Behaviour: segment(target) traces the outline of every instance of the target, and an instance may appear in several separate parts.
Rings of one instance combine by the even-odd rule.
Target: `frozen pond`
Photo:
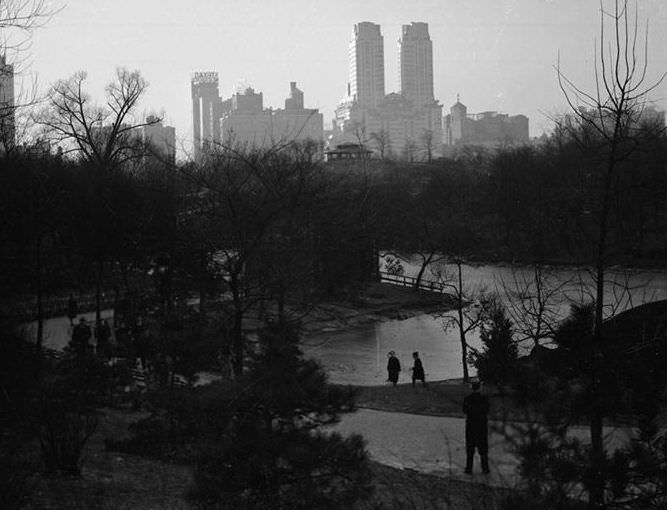
[[[305,355],[321,362],[328,372],[332,382],[342,384],[369,385],[379,385],[385,383],[387,376],[386,366],[388,352],[393,349],[401,363],[402,369],[398,383],[411,381],[412,352],[418,351],[424,366],[427,380],[438,380],[462,377],[461,352],[458,331],[454,329],[444,332],[440,321],[429,315],[420,315],[404,320],[393,320],[343,332],[324,333],[318,338],[305,340],[302,346]],[[472,346],[479,347],[478,335],[470,334],[467,339]]]
[[[427,381],[460,378],[463,374],[459,337],[456,328],[443,331],[442,320],[429,315],[422,315],[400,321],[393,320],[348,331],[325,333],[320,337],[305,341],[303,347],[304,353],[318,360],[325,366],[332,382],[344,384],[369,385],[384,384],[387,378],[386,365],[388,351],[395,350],[403,368],[398,383],[411,381],[412,352],[418,351],[425,367]],[[606,303],[615,303],[615,312],[651,301],[667,299],[667,271],[609,270],[606,288]],[[470,266],[464,265],[462,269],[465,288],[475,291],[482,289],[503,295],[505,291],[525,290],[526,285],[533,280],[533,268],[495,265]],[[591,299],[593,290],[592,277],[584,270],[558,268],[550,273],[549,284],[560,286],[559,297],[555,305],[561,318],[566,316],[571,303],[581,303]],[[479,334],[474,332],[467,335],[469,346],[480,348]],[[406,275],[414,276],[419,269],[413,264],[404,264]],[[447,265],[443,268],[452,278],[456,273],[456,266]],[[427,278],[433,278],[433,273],[427,273]],[[470,367],[470,375],[475,373],[474,368]],[[609,305],[608,314],[613,309]]]

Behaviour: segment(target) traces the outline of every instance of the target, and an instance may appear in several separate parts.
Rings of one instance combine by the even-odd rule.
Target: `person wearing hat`
[[[84,354],[88,349],[90,340],[92,336],[91,330],[86,321],[85,317],[80,317],[79,322],[74,328],[72,334],[72,346],[75,352],[79,355]]]
[[[414,362],[412,369],[411,368],[412,374],[412,386],[415,387],[415,382],[419,379],[422,383],[423,387],[426,387],[425,374],[422,362],[419,357],[419,352],[413,352],[413,358]]]
[[[393,383],[394,386],[396,386],[401,368],[400,362],[396,356],[393,350],[388,353],[388,361],[387,365],[388,377],[388,381]]]
[[[480,389],[480,385],[477,381],[472,384],[472,393],[464,398],[463,407],[463,411],[466,416],[465,431],[466,453],[466,461],[465,474],[472,474],[473,460],[475,449],[477,449],[481,459],[482,470],[485,474],[489,472],[488,455],[488,420],[489,402],[487,397],[481,394]]]

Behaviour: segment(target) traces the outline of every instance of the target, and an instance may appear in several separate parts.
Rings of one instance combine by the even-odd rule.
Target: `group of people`
[[[465,428],[466,462],[464,473],[472,475],[473,462],[475,451],[479,454],[483,473],[489,474],[488,445],[488,423],[489,401],[487,396],[481,394],[481,388],[479,382],[474,382],[471,387],[472,391],[470,395],[466,396],[463,401],[463,411],[466,417]],[[396,387],[402,366],[394,351],[389,351],[387,368],[389,381]],[[424,387],[426,386],[424,369],[418,352],[413,352],[412,383],[414,388],[416,381],[421,381]]]
[[[396,356],[395,350],[388,353],[388,361],[387,365],[388,377],[388,381],[391,382],[396,387],[398,380],[401,369],[401,365],[399,360]],[[412,373],[412,384],[414,388],[416,381],[421,381],[423,386],[426,387],[424,368],[418,352],[413,352],[412,356],[413,358],[413,365],[410,370]]]
[[[112,357],[127,358],[139,358],[145,369],[149,352],[149,344],[142,318],[138,317],[130,326],[122,320],[112,329],[107,319],[101,319],[92,329],[86,318],[82,316],[76,321],[79,310],[76,302],[71,295],[68,301],[67,312],[71,327],[71,347],[78,354],[89,352],[94,352],[110,361]]]
[[[112,338],[111,328],[107,320],[103,319],[95,325],[93,334],[93,330],[88,323],[85,317],[80,317],[78,323],[74,326],[74,319],[71,319],[72,328],[71,339],[71,345],[74,351],[78,354],[96,351],[98,355],[105,356],[108,360],[112,355],[111,347],[111,336]],[[94,344],[91,342],[93,335],[95,340]]]

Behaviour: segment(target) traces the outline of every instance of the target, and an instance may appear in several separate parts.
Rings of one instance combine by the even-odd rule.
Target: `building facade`
[[[379,25],[369,22],[362,22],[355,25],[349,47],[349,78],[347,95],[350,100],[366,107],[375,107],[385,96],[384,49],[384,42]]]
[[[285,101],[285,108],[274,110],[264,107],[263,94],[250,87],[235,93],[228,99],[222,100],[219,96],[217,73],[195,73],[192,83],[194,152],[195,159],[199,160],[207,153],[219,147],[233,148],[239,150],[268,149],[292,142],[309,142],[321,147],[323,140],[323,115],[316,109],[304,108],[304,93],[297,86],[296,82],[290,82],[290,94]]]
[[[191,88],[193,112],[193,132],[194,154],[195,160],[199,160],[206,151],[211,150],[214,141],[219,139],[219,121],[222,111],[222,102],[220,98],[218,72],[195,72],[191,80]]]
[[[467,107],[458,100],[450,109],[450,114],[446,115],[443,120],[445,145],[451,146],[460,144],[491,145],[527,143],[529,140],[529,118],[521,114],[512,116],[492,111],[471,114],[467,113]]]
[[[403,25],[399,46],[400,94],[417,108],[431,106],[434,102],[433,55],[432,42],[429,35],[427,23],[419,22],[414,22],[409,25]]]

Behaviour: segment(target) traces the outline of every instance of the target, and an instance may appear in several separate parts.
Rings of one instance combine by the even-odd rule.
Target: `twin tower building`
[[[382,157],[392,157],[411,160],[441,153],[443,139],[442,126],[442,106],[434,99],[433,68],[433,49],[427,23],[417,22],[402,26],[399,42],[399,93],[385,93],[384,42],[379,25],[367,21],[355,25],[349,49],[350,66],[346,97],[338,104],[333,125],[333,140],[347,142],[362,140]]]
[[[336,108],[329,142],[333,145],[348,143],[363,143],[381,156],[414,160],[439,154],[442,148],[442,106],[434,99],[433,72],[433,51],[427,23],[418,22],[403,26],[399,43],[400,92],[385,94],[384,42],[379,25],[366,21],[355,25],[349,49],[349,78],[346,95]],[[281,142],[310,140],[320,143],[324,141],[323,118],[317,110],[304,108],[303,94],[292,81],[284,109],[273,110],[264,108],[262,95],[249,88],[239,91],[226,101],[220,98],[217,72],[195,73],[192,81],[194,156],[199,158],[217,144],[244,146],[248,148],[266,148]]]

